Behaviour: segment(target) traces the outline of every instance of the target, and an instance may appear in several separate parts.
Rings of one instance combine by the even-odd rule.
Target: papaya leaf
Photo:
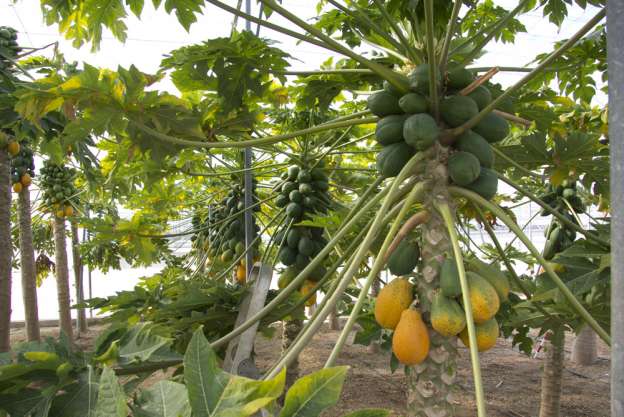
[[[105,367],[100,378],[97,403],[95,410],[95,417],[127,417],[128,413],[128,408],[126,402],[126,398],[122,388],[113,370],[109,367]]]
[[[187,385],[190,404],[195,417],[244,417],[249,416],[271,403],[282,393],[285,381],[285,371],[281,372],[276,378],[266,381],[258,381],[229,374],[218,368],[216,355],[203,334],[201,326],[194,334],[188,346],[184,359],[184,374]]]
[[[316,417],[325,409],[332,406],[338,401],[348,369],[347,365],[339,367],[327,368],[305,376],[296,381],[291,388],[287,392],[283,408],[279,416],[282,417]]]
[[[161,349],[167,347],[171,342],[171,340],[153,333],[150,323],[140,323],[130,328],[120,341],[119,358],[121,364],[126,364],[138,361],[147,361],[158,352],[162,352]]]
[[[136,401],[138,408],[134,410],[135,417],[190,417],[191,413],[186,387],[182,384],[170,381],[161,381],[148,388],[140,392]]]
[[[99,388],[98,377],[92,366],[88,366],[86,371],[79,375],[77,382],[63,388],[63,393],[56,397],[52,405],[49,416],[52,417],[96,417],[95,410]]]
[[[48,415],[52,400],[57,389],[55,386],[50,386],[44,389],[27,389],[15,394],[4,394],[0,395],[0,409],[9,413],[11,417],[43,417]]]

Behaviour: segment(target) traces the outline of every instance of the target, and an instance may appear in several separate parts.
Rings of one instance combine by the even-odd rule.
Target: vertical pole
[[[624,122],[624,2],[620,0],[607,0],[607,44],[609,83],[609,134],[611,167],[610,171],[611,205],[612,220],[611,227],[612,250],[611,281],[611,334],[612,340],[611,363],[611,417],[624,417],[624,325],[624,264],[623,260],[624,254],[624,133],[622,129]]]
[[[245,245],[247,250],[246,257],[246,265],[247,271],[246,276],[250,277],[253,264],[254,253],[251,248],[251,244],[254,238],[254,225],[253,212],[250,208],[253,203],[253,180],[251,168],[253,155],[253,151],[251,147],[244,148],[244,199],[245,213],[244,217],[245,221]],[[247,14],[251,14],[251,0],[245,0],[245,9]],[[251,31],[251,22],[247,19],[245,23],[246,30]]]

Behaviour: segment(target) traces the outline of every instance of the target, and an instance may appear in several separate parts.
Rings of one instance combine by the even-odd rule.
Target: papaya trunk
[[[10,166],[9,155],[5,149],[0,149],[0,352],[4,352],[10,350],[10,327],[11,305],[11,283],[12,261],[11,226],[10,222],[11,202],[10,175]]]
[[[20,266],[21,268],[21,279],[25,317],[25,326],[28,341],[35,341],[40,340],[40,331],[38,313],[38,303],[36,287],[36,269],[32,231],[30,193],[29,188],[24,188],[19,194],[19,207],[18,211],[19,219]]]
[[[296,318],[298,319],[294,319],[283,321],[282,346],[282,353],[286,352],[297,336],[303,328],[303,320]],[[298,358],[296,358],[286,370],[286,388],[290,387],[297,379],[299,375]]]
[[[597,358],[597,335],[590,326],[585,325],[576,336],[572,352],[572,361],[577,364],[586,366],[594,363]]]
[[[542,379],[540,409],[539,417],[559,417],[560,413],[561,388],[562,382],[562,374],[564,366],[564,347],[565,343],[563,330],[557,330],[551,333],[550,338],[545,345],[546,351],[546,355]]]
[[[70,306],[69,276],[66,243],[65,222],[63,218],[54,215],[55,262],[59,315],[60,329],[66,334],[68,338],[73,339],[73,333]]]
[[[330,330],[337,331],[335,330],[340,330],[340,326],[337,307],[336,307],[331,311],[329,319]]]
[[[77,223],[75,221],[71,221],[72,256],[75,282],[76,300],[78,304],[82,303],[84,300],[83,269],[82,261],[79,250],[79,231]],[[77,321],[76,326],[78,334],[87,332],[87,323],[86,312],[84,308],[78,308],[77,313]]]
[[[422,234],[422,279],[418,279],[416,289],[418,296],[421,311],[429,329],[430,339],[430,351],[428,356],[421,364],[411,367],[407,376],[407,408],[409,417],[449,417],[454,416],[453,396],[455,389],[457,353],[456,338],[446,338],[431,330],[428,315],[433,297],[433,290],[439,286],[439,270],[446,252],[450,251],[450,243],[444,223],[435,210],[431,210],[431,217],[429,221],[421,226]]]

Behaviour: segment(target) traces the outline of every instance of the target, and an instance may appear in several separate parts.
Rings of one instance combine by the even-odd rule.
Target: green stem
[[[358,7],[356,2],[354,5],[357,9],[358,15],[355,15],[352,10],[348,8],[343,6],[335,0],[329,0],[327,1],[333,5],[344,13],[352,16],[357,20],[361,20],[364,25],[374,32],[375,32],[398,50],[403,49],[400,43],[399,43],[383,29],[373,21]]]
[[[611,343],[611,339],[609,335],[583,306],[552,268],[551,264],[545,260],[529,239],[515,222],[499,207],[473,192],[459,187],[449,187],[451,193],[464,197],[475,203],[489,210],[504,222],[514,234],[516,234],[537,260],[542,266],[548,275],[581,318],[594,329],[594,330],[610,347]]]
[[[342,45],[329,36],[325,35],[322,31],[306,22],[279,5],[273,0],[258,0],[263,4],[269,7],[276,12],[303,29],[307,31],[337,51],[353,59],[371,70],[395,86],[401,92],[406,93],[409,89],[407,82],[400,77],[392,70],[380,64],[369,60],[354,52],[350,49]]]
[[[284,34],[299,40],[310,43],[329,50],[340,53],[328,45],[314,38],[300,34],[294,31],[287,29],[263,19],[258,18],[252,15],[245,13],[217,0],[206,0],[206,2],[214,5],[224,10],[241,17],[249,21],[268,28],[280,33]]]
[[[158,139],[175,145],[208,148],[241,148],[271,144],[280,142],[307,134],[318,133],[328,130],[341,128],[355,125],[373,123],[377,121],[378,117],[369,117],[356,120],[347,120],[339,122],[329,123],[323,124],[293,132],[274,136],[270,136],[262,138],[246,140],[234,142],[230,141],[224,142],[204,142],[182,139],[170,136],[151,128],[140,122],[130,119],[129,122],[133,124],[140,130],[153,136]]]
[[[503,181],[534,202],[547,211],[568,227],[584,235],[588,239],[600,244],[610,249],[610,243],[600,238],[590,231],[586,230],[580,226],[571,221],[531,192],[525,189],[510,179],[502,175],[497,173],[497,176]]]
[[[475,396],[477,407],[477,413],[478,417],[486,417],[487,413],[479,359],[477,340],[468,283],[461,250],[454,224],[453,216],[449,207],[446,203],[437,203],[436,208],[441,215],[448,231],[453,250],[459,276],[466,319],[466,324],[469,340],[469,347],[475,387]]]
[[[434,35],[434,28],[433,23],[434,15],[433,0],[425,0],[424,8],[425,10],[426,38],[427,52],[429,64],[429,87],[431,106],[435,119],[439,121],[438,95],[437,74],[437,67],[435,54]]]
[[[520,12],[531,0],[522,0],[515,9],[510,12],[503,18],[497,21],[496,25],[492,29],[471,51],[470,53],[463,58],[462,63],[465,65],[472,61],[493,38],[497,35],[507,26],[508,22]]]
[[[391,27],[393,31],[397,36],[401,42],[402,48],[397,49],[403,49],[411,59],[414,64],[419,61],[418,53],[415,50],[405,37],[402,31],[396,23],[395,19],[389,14],[386,8],[383,3],[379,0],[374,0],[374,1],[382,16]]]
[[[201,173],[197,172],[183,171],[185,175],[193,176],[210,177],[226,176],[235,173],[242,173],[248,171],[258,171],[266,168],[270,168],[287,165],[285,163],[277,163],[271,164],[251,167],[247,169],[229,170],[225,172],[221,172]]]
[[[450,44],[455,30],[455,26],[459,12],[463,3],[463,0],[455,0],[454,6],[452,12],[450,20],[449,20],[444,40],[442,50],[440,56],[440,70],[443,75],[446,73],[446,69],[448,60]]]
[[[351,330],[357,319],[359,313],[368,295],[370,287],[386,263],[386,253],[401,225],[401,223],[411,208],[413,203],[422,196],[425,188],[422,182],[412,188],[386,236],[377,256],[355,303],[346,323],[325,364],[325,368],[333,366],[347,339]]]
[[[525,85],[557,59],[566,51],[571,47],[597,24],[605,17],[606,9],[603,8],[577,32],[556,50],[552,52],[549,56],[530,72],[486,106],[479,114],[462,125],[456,128],[450,130],[452,136],[456,137],[478,124],[481,120],[499,105],[505,99]]]
[[[359,211],[361,207],[365,204],[371,194],[374,193],[377,188],[383,181],[383,177],[379,177],[375,179],[365,191],[362,195],[356,202],[356,203],[350,210],[342,222],[348,221],[353,215]]]
[[[495,146],[492,146],[491,148],[497,156],[504,160],[511,165],[522,172],[530,176],[542,179],[542,177],[540,174],[534,172],[524,167],[509,157],[503,152]]]
[[[302,76],[325,75],[348,75],[359,74],[370,75],[375,73],[368,69],[331,69],[329,70],[308,70],[290,71],[286,71],[274,72],[277,73],[287,75]]]
[[[582,225],[582,222],[580,218],[574,209],[569,202],[564,196],[562,199],[562,200],[569,210],[572,215],[578,223],[578,225]]]
[[[500,67],[496,67],[497,68],[499,69],[499,72],[530,72],[534,70],[534,68],[518,67],[509,67],[504,66]],[[495,67],[471,67],[472,68],[466,68],[471,71],[476,72],[486,72],[490,71],[490,70]]]

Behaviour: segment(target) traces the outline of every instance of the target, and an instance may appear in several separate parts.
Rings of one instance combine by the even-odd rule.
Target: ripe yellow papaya
[[[239,284],[244,285],[246,282],[246,276],[247,274],[245,266],[241,263],[239,263],[236,270],[236,279]]]
[[[474,321],[478,324],[484,323],[494,317],[500,306],[500,301],[496,291],[492,285],[485,279],[479,275],[473,272],[468,272],[467,275]]]
[[[13,184],[13,191],[16,193],[20,193],[22,191],[23,187],[21,183],[20,182],[16,182],[18,183]]]
[[[469,270],[476,273],[487,280],[495,289],[499,297],[500,301],[507,301],[510,290],[510,284],[507,276],[494,265],[488,264],[476,258],[469,261]]]
[[[412,288],[412,284],[405,278],[396,278],[382,288],[376,300],[374,313],[376,321],[383,327],[389,329],[394,329],[401,319],[401,315],[404,310],[408,309],[413,299]]]
[[[316,283],[312,281],[306,280],[302,285],[301,289],[300,290],[300,294],[303,296],[307,296],[312,290],[315,287]],[[305,305],[309,307],[314,305],[316,302],[316,293],[315,293],[306,301]]]
[[[493,318],[483,323],[475,325],[476,336],[477,340],[477,347],[479,352],[487,351],[495,345],[499,334],[499,329],[497,321]],[[469,339],[467,329],[466,327],[458,336],[466,347],[470,347]]]
[[[431,324],[434,330],[440,334],[448,337],[458,335],[466,326],[465,314],[461,307],[454,299],[445,297],[441,292],[436,292],[433,299],[430,316]]]
[[[392,349],[395,355],[400,362],[406,365],[416,365],[422,362],[428,355],[430,346],[430,342],[428,330],[422,319],[420,312],[412,308],[408,308],[401,313],[401,317],[393,335],[392,344]]]

